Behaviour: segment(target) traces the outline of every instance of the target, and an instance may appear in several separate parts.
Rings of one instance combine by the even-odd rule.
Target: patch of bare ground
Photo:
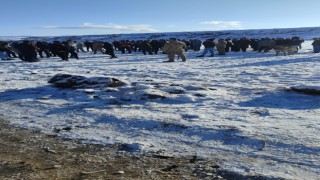
[[[221,170],[217,161],[200,159],[196,157],[178,157],[164,156],[157,154],[134,154],[123,151],[118,145],[110,147],[92,144],[85,144],[80,142],[69,140],[64,140],[60,138],[40,133],[36,131],[14,127],[10,125],[0,117],[0,179],[5,180],[28,179],[32,180],[55,179],[72,180],[91,179],[95,180],[104,179],[137,179],[142,180],[146,179],[150,180],[165,179],[192,179],[267,179],[266,177],[258,176],[245,176],[238,174]]]

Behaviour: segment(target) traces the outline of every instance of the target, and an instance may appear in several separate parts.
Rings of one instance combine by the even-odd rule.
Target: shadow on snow
[[[253,99],[248,101],[239,103],[238,105],[242,107],[256,107],[275,108],[283,109],[298,110],[319,109],[320,107],[320,96],[316,96],[301,94],[295,92],[285,91],[279,91],[271,93],[270,93]]]
[[[179,121],[176,122],[169,119],[161,119],[161,117],[156,117],[153,119],[127,118],[119,118],[113,115],[102,114],[98,115],[87,113],[86,115],[95,120],[90,124],[85,126],[74,126],[70,132],[75,131],[80,128],[87,128],[98,127],[103,124],[110,125],[119,132],[124,134],[133,140],[135,136],[139,136],[143,135],[147,138],[152,134],[152,136],[157,136],[164,141],[171,141],[170,134],[180,134],[183,139],[174,138],[177,143],[183,144],[197,148],[208,148],[217,151],[231,152],[237,154],[245,154],[250,157],[267,159],[278,162],[309,166],[311,167],[320,168],[316,163],[307,161],[303,162],[297,162],[293,158],[290,161],[285,158],[278,157],[271,154],[269,155],[259,154],[259,152],[264,150],[266,143],[276,151],[281,151],[283,148],[295,153],[304,154],[308,155],[313,154],[317,155],[320,149],[315,147],[309,147],[302,145],[288,144],[280,142],[269,142],[249,136],[244,135],[239,128],[230,126],[217,126],[210,128],[201,126],[188,126]],[[115,108],[115,104],[108,104],[105,100],[99,99],[88,99],[88,95],[84,93],[75,92],[68,89],[64,90],[59,89],[49,86],[43,86],[43,87],[14,90],[0,93],[0,102],[12,101],[13,100],[50,98],[51,99],[67,99],[78,103],[76,104],[69,104],[50,110],[47,114],[61,113],[72,110],[82,111],[86,108],[91,107],[98,109],[102,109],[106,110]],[[245,102],[240,103],[240,106],[249,107],[259,107],[282,108],[295,109],[299,110],[308,109],[320,108],[320,97],[316,97],[298,94],[291,92],[276,92]],[[223,145],[221,146],[211,145],[210,141]],[[96,141],[92,139],[88,141]],[[125,104],[128,105],[135,105],[133,104]]]

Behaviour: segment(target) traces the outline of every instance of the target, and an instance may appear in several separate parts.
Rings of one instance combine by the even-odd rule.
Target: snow
[[[320,130],[320,97],[286,91],[286,87],[310,87],[319,89],[320,69],[320,61],[319,54],[312,54],[311,40],[307,40],[297,54],[286,56],[275,56],[274,52],[267,53],[247,52],[231,52],[224,56],[196,58],[200,53],[190,51],[186,53],[187,62],[161,63],[168,58],[164,54],[154,55],[144,55],[138,52],[131,54],[118,54],[118,59],[109,59],[103,54],[80,53],[80,60],[71,59],[67,62],[54,58],[44,59],[35,63],[25,63],[18,60],[0,61],[0,99],[1,105],[0,114],[9,120],[13,125],[40,130],[44,133],[57,135],[67,139],[77,139],[86,143],[111,144],[123,144],[123,148],[132,152],[157,153],[180,156],[198,156],[219,160],[222,168],[246,174],[259,174],[290,179],[320,179],[320,138],[318,134]],[[79,89],[61,89],[49,84],[48,80],[57,74],[81,75],[90,78],[102,77],[119,79],[128,85],[120,87],[91,88]]]

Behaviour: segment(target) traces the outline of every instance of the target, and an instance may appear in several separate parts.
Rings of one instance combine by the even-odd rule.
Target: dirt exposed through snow
[[[86,144],[70,140],[64,140],[54,136],[46,135],[36,131],[14,127],[8,124],[4,119],[0,117],[0,179],[30,179],[34,180],[41,179],[120,179],[202,179],[266,179],[265,177],[257,176],[245,176],[238,174],[220,170],[217,161],[200,159],[196,157],[174,157],[155,154],[138,155],[129,153],[121,150],[120,146],[105,147],[100,145]]]

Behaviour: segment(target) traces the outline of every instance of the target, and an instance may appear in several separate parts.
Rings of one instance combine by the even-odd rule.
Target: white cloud
[[[238,29],[242,29],[242,23],[239,21],[208,21],[206,22],[202,22],[199,24],[210,25],[212,26],[211,29],[218,30],[227,30],[227,29],[231,30]]]
[[[113,24],[101,25],[89,23],[84,23],[83,25],[75,26],[44,26],[38,27],[36,28],[47,29],[107,29],[111,30],[130,31],[135,31],[142,32],[140,31],[151,32],[157,32],[157,30],[155,29],[153,29],[151,25],[119,25]]]

